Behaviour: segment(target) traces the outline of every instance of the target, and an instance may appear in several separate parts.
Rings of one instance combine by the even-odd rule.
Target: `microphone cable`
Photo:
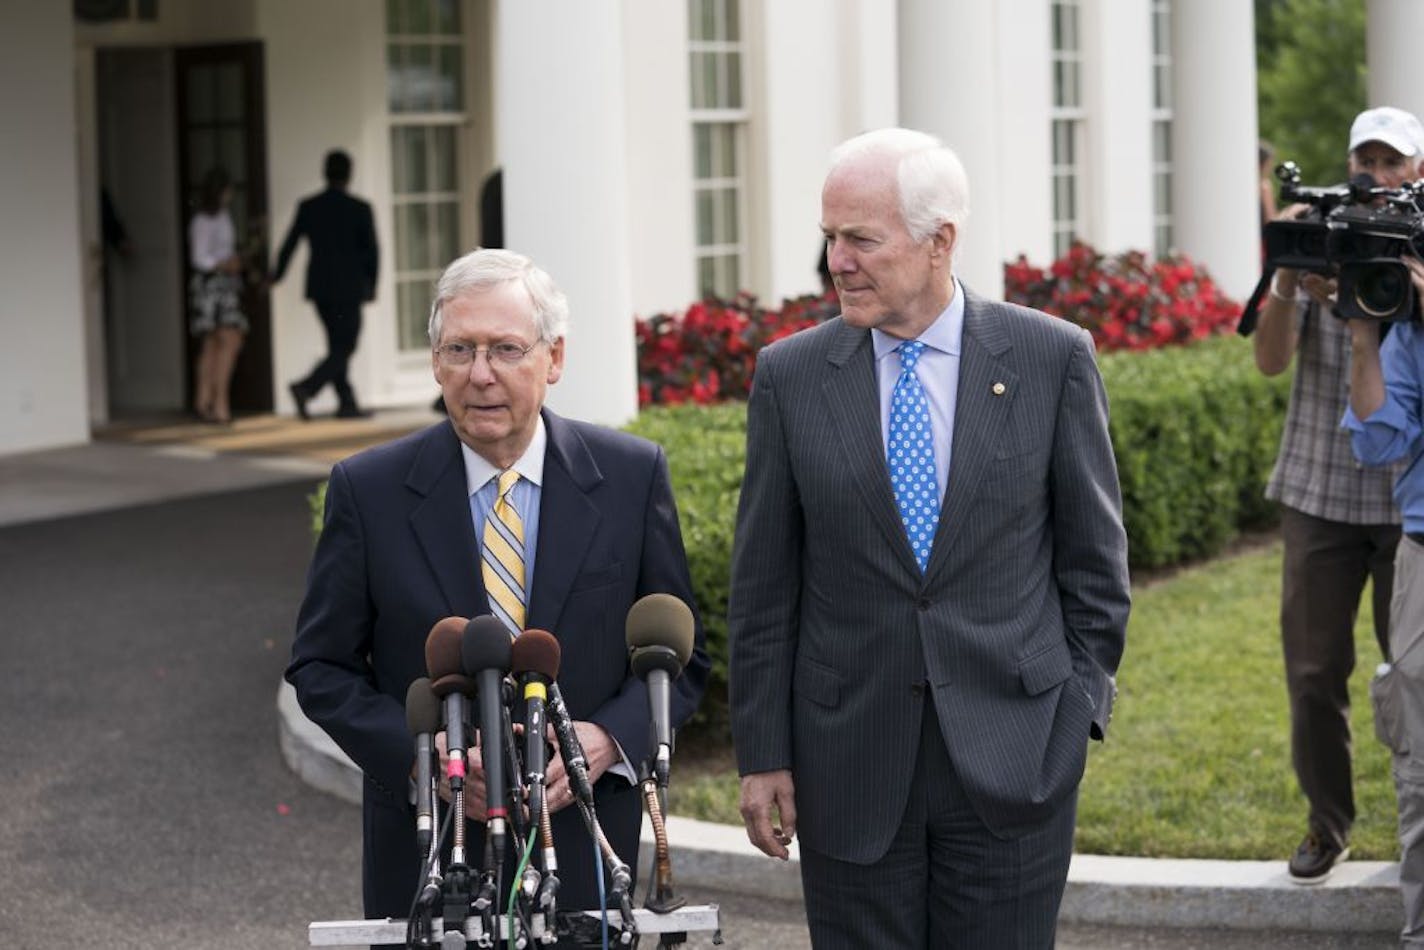
[[[436,835],[429,853],[423,862],[416,890],[407,916],[406,943],[408,947],[416,946],[414,929],[417,918],[416,912],[426,884],[435,865],[438,861],[441,847],[450,829],[453,812],[452,808],[446,810],[446,814]]]
[[[601,917],[602,950],[609,950],[609,927],[607,901],[605,893],[604,870],[600,845],[598,841],[594,840],[595,869],[598,885],[598,892]]]
[[[515,929],[517,900],[524,870],[528,867],[536,842],[536,837],[531,834],[514,874],[514,882],[510,892],[507,910],[507,942],[508,950],[515,950]],[[532,931],[532,921],[520,911],[517,918],[523,923],[532,945],[534,938]]]

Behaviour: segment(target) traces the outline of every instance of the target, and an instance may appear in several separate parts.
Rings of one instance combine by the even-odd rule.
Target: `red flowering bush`
[[[1147,350],[1229,332],[1241,314],[1241,305],[1222,294],[1204,269],[1183,255],[1149,261],[1144,253],[1132,250],[1108,259],[1088,245],[1077,242],[1045,271],[1028,263],[1023,256],[1005,265],[1005,296],[1008,301],[1029,306],[1069,320],[1089,330],[1099,350]]]
[[[839,311],[834,293],[787,299],[778,311],[759,306],[754,296],[743,293],[731,301],[706,300],[692,305],[684,314],[658,314],[636,322],[640,405],[695,403],[701,404],[747,399],[756,355],[763,346],[829,318]]]

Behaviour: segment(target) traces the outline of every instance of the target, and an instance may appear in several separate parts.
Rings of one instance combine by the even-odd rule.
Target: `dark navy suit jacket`
[[[410,681],[425,674],[424,642],[434,623],[447,616],[470,617],[490,612],[481,578],[479,546],[468,503],[465,471],[457,435],[448,421],[337,463],[327,487],[325,523],[311,566],[287,675],[307,716],[324,728],[365,773],[363,816],[365,910],[368,917],[406,917],[419,873],[413,813],[408,794],[414,752],[402,705]],[[648,593],[670,593],[693,605],[689,576],[664,454],[659,446],[627,434],[563,418],[544,410],[548,441],[541,492],[537,562],[526,627],[550,630],[562,644],[560,686],[573,718],[604,726],[636,767],[646,760],[650,746],[647,689],[628,669],[624,627],[628,607]],[[561,879],[560,907],[571,909],[597,906],[593,848],[574,807],[553,816]],[[638,789],[610,773],[595,788],[600,818],[616,851],[635,869],[641,816]],[[699,622],[694,654],[672,690],[674,722],[686,722],[701,697],[709,665]],[[472,864],[483,856],[483,825],[469,823]]]
[[[378,274],[378,249],[370,204],[337,188],[328,188],[301,201],[294,219],[280,247],[273,276],[274,281],[282,279],[300,237],[307,237],[309,254],[305,282],[305,298],[314,302],[353,305],[373,298]]]

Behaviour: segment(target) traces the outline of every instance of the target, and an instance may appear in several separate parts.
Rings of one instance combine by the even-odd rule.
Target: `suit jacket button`
[[[930,608],[931,604],[930,600],[927,598],[920,598],[917,604],[918,610],[925,611]]]
[[[919,698],[924,694],[925,684],[922,682],[917,682],[911,685],[910,690],[913,697]]]

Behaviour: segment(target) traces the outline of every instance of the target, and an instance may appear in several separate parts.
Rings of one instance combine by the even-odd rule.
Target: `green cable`
[[[513,885],[511,889],[507,911],[507,942],[508,950],[515,950],[515,936],[516,930],[515,905],[523,872],[528,865],[535,845],[536,835],[531,833],[528,837],[528,842],[515,873]]]

